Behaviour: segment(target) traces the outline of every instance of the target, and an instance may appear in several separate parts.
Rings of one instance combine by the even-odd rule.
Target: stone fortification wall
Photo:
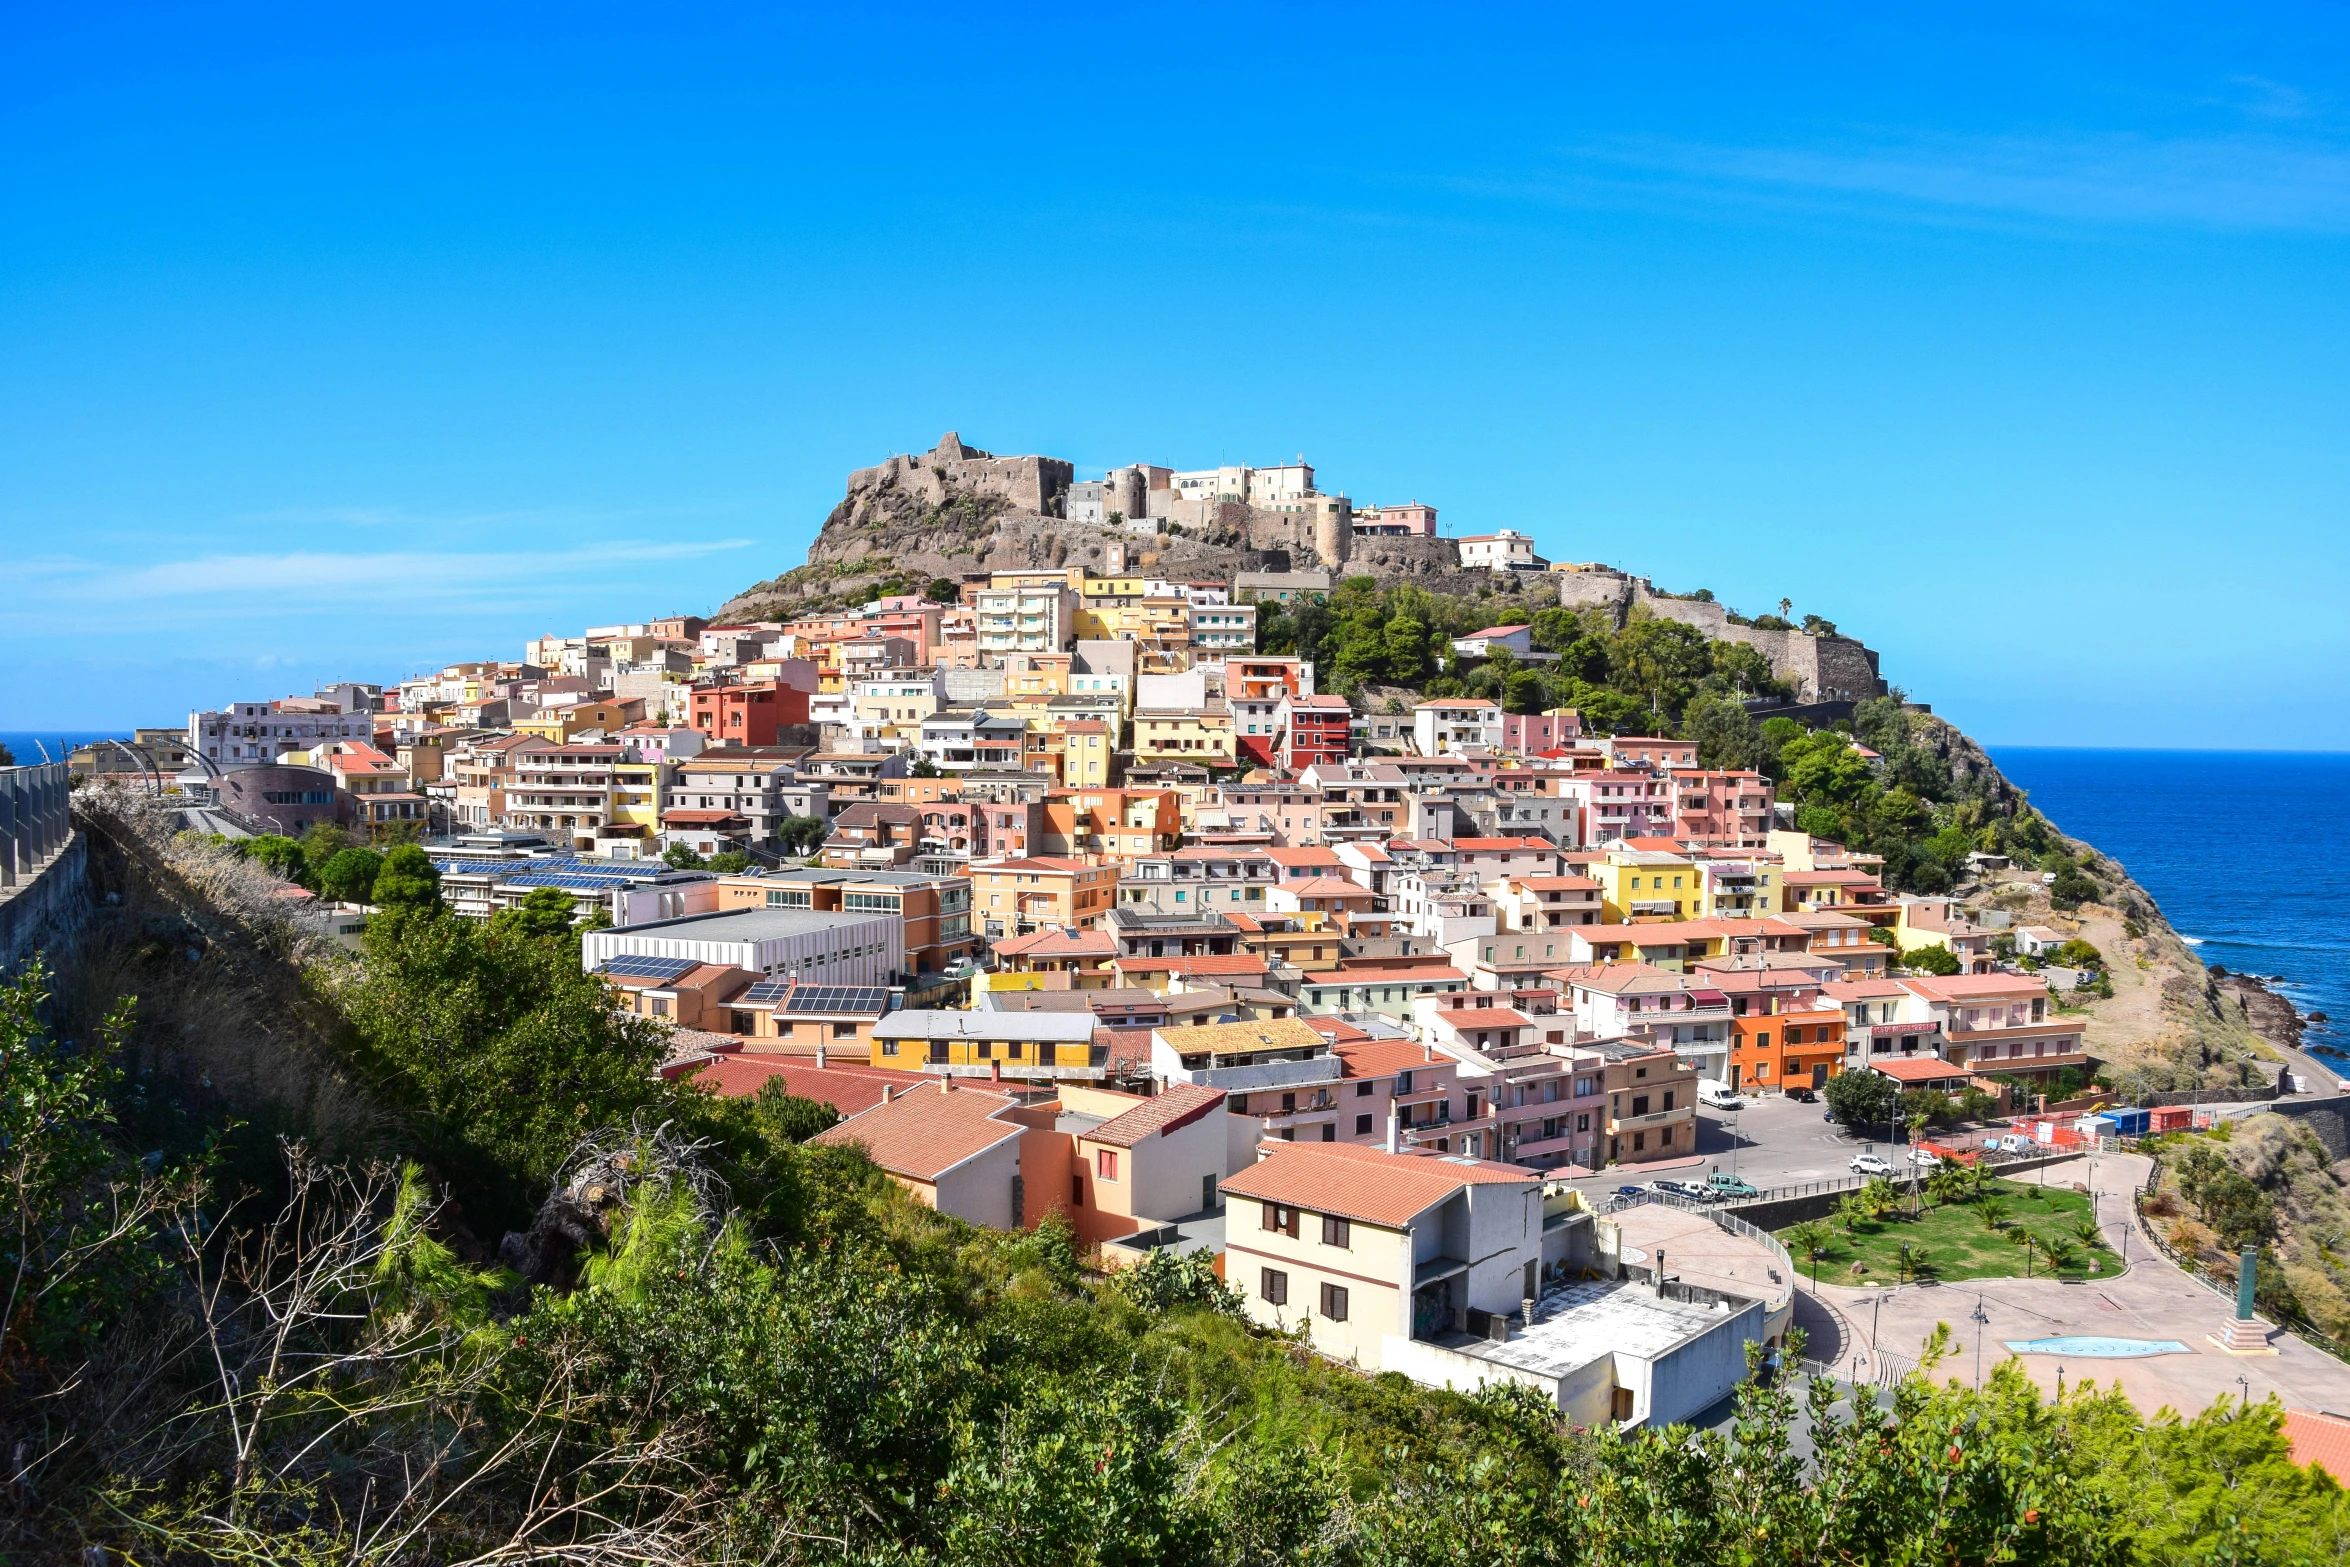
[[[963,443],[956,432],[948,432],[929,453],[895,455],[883,464],[853,472],[846,487],[852,500],[861,493],[895,489],[920,506],[942,507],[953,492],[1000,498],[1016,511],[1049,516],[1060,515],[1064,496],[1074,479],[1074,465],[1064,460],[1033,455],[1000,457]]]
[[[1851,637],[1739,625],[1730,619],[1728,609],[1717,602],[1659,594],[1647,579],[1609,570],[1558,573],[1560,604],[1570,608],[1603,608],[1621,625],[1634,608],[1695,627],[1713,639],[1747,643],[1763,654],[1777,677],[1793,681],[1801,697],[1812,700],[1861,700],[1886,694],[1877,653]]]

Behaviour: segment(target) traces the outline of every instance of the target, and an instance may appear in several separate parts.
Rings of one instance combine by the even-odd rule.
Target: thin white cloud
[[[1856,204],[1920,215],[2006,215],[2104,225],[2162,225],[2325,232],[2350,231],[2350,148],[2324,140],[2240,133],[2221,136],[2165,139],[2135,135],[1972,137],[1892,134],[1828,145],[1735,146],[1651,138],[1607,140],[1564,149],[1569,183],[1553,192],[1557,199],[1580,200],[1606,191],[1715,199],[1727,198]]]
[[[202,556],[129,569],[79,557],[50,557],[19,563],[37,599],[174,600],[199,595],[253,593],[283,595],[279,603],[382,603],[389,594],[404,602],[450,597],[469,599],[542,585],[553,586],[621,564],[694,559],[751,546],[752,540],[624,541],[543,552],[392,552],[346,553],[309,551]]]

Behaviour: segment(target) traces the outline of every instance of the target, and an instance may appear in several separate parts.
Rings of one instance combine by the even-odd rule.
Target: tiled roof
[[[1322,1048],[1325,1043],[1322,1034],[1304,1021],[1295,1018],[1165,1029],[1158,1031],[1185,1054],[1204,1052],[1221,1055],[1277,1050]]]
[[[911,1179],[928,1182],[1001,1142],[1023,1135],[1024,1127],[1001,1116],[1018,1105],[1011,1097],[972,1088],[952,1088],[953,1078],[932,1080],[926,1079],[894,1099],[879,1103],[818,1135],[812,1142],[833,1146],[861,1145],[880,1168]]]
[[[727,1098],[754,1096],[769,1080],[781,1080],[787,1093],[831,1105],[844,1116],[853,1116],[882,1102],[885,1089],[906,1077],[906,1073],[870,1073],[817,1068],[802,1061],[746,1054],[715,1055],[704,1063],[688,1069],[688,1079]]]
[[[1481,1008],[1465,1007],[1438,1010],[1437,1017],[1456,1030],[1476,1028],[1524,1028],[1537,1026],[1533,1021],[1513,1009],[1488,1007]]]
[[[1063,927],[1055,927],[1025,936],[1000,939],[993,943],[993,949],[999,956],[1058,957],[1113,956],[1116,951],[1116,940],[1109,932],[1098,930],[1073,931]]]
[[[1909,978],[1900,982],[1908,989],[1931,1000],[1958,1001],[2024,993],[2045,993],[2046,981],[2035,975],[1983,974]]]
[[[1347,878],[1333,876],[1301,879],[1280,884],[1286,894],[1320,896],[1352,896],[1369,899],[1373,896],[1369,889]]]
[[[1115,1028],[1098,1025],[1092,1035],[1093,1043],[1107,1047],[1106,1064],[1114,1076],[1148,1069],[1151,1057],[1153,1028]]]
[[[1208,954],[1189,957],[1163,957],[1121,956],[1114,961],[1119,972],[1165,972],[1185,977],[1220,975],[1263,975],[1270,966],[1262,956],[1252,953]]]
[[[1227,1194],[1342,1216],[1387,1228],[1398,1228],[1466,1185],[1511,1185],[1533,1187],[1542,1178],[1535,1172],[1511,1165],[1417,1154],[1391,1153],[1354,1144],[1265,1143],[1266,1154],[1256,1165],[1224,1180],[1222,1190]]]
[[[1408,1040],[1358,1038],[1339,1041],[1333,1051],[1342,1061],[1342,1080],[1377,1078],[1423,1066],[1446,1064],[1424,1045]]]
[[[2338,1479],[2350,1475],[2350,1419],[2338,1415],[2286,1409],[2283,1418],[2283,1431],[2292,1461],[2298,1465],[2322,1467],[2327,1474]]]
[[[1872,1060],[1868,1063],[1871,1068],[1898,1081],[1906,1083],[1921,1083],[1968,1076],[1967,1070],[1963,1067],[1938,1058]]]
[[[1154,1136],[1175,1131],[1204,1117],[1223,1104],[1227,1096],[1219,1090],[1191,1084],[1171,1083],[1144,1103],[1084,1133],[1084,1140],[1130,1148]]]

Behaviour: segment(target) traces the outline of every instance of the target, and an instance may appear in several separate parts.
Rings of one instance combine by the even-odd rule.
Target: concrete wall
[[[88,906],[87,843],[71,826],[69,764],[61,762],[0,769],[0,972],[7,972],[36,951],[67,944],[86,918]]]
[[[935,1206],[941,1211],[976,1224],[1009,1229],[1017,1226],[1021,1217],[1013,1208],[1014,1178],[1021,1174],[1021,1137],[1008,1138],[951,1170],[935,1184]]]
[[[0,892],[0,975],[13,973],[21,962],[39,952],[50,951],[52,968],[56,965],[56,953],[70,944],[86,921],[89,908],[87,839],[77,833],[35,874]]]
[[[1644,1370],[1645,1389],[1624,1378],[1636,1391],[1634,1418],[1653,1427],[1690,1419],[1717,1401],[1745,1379],[1745,1346],[1764,1338],[1764,1309],[1760,1303],[1749,1303],[1697,1338],[1681,1343]]]

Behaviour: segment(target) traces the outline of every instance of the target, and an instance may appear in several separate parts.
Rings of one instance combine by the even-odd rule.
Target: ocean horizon
[[[2337,919],[2327,867],[2350,857],[2350,752],[2023,747],[1987,747],[2005,775],[2058,827],[2120,863],[2154,899],[2166,918],[2205,963],[2265,977],[2300,1009],[2328,1014],[2308,1035],[2310,1047],[2341,1055],[2350,1042],[2350,943]]]

